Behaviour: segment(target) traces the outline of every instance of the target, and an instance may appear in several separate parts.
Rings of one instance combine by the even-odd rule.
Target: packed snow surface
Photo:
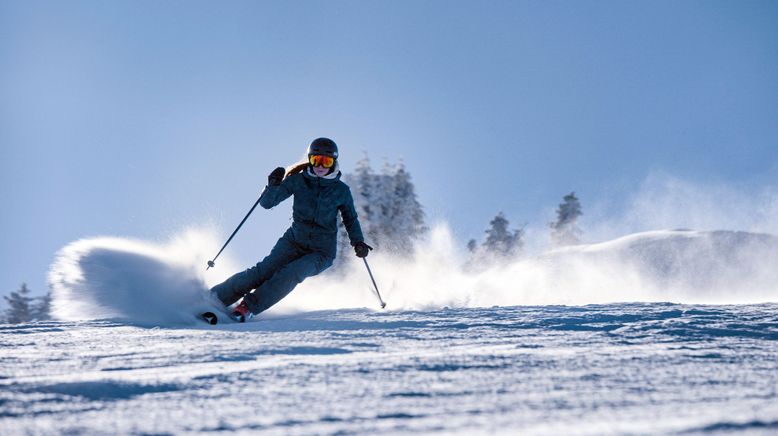
[[[3,434],[41,433],[114,434],[118,433],[175,434],[222,432],[267,432],[275,434],[501,433],[514,434],[700,433],[709,431],[763,433],[778,432],[778,304],[712,306],[646,303],[578,306],[531,306],[376,312],[364,309],[311,312],[289,316],[267,317],[257,322],[219,326],[194,325],[187,328],[144,328],[109,321],[59,322],[0,326],[0,427]]]
[[[195,317],[207,305],[206,289],[244,266],[226,257],[206,274],[204,265],[219,243],[202,232],[192,231],[163,244],[115,238],[84,239],[66,246],[57,255],[49,275],[57,321],[0,326],[0,429],[3,434],[46,433],[153,433],[266,432],[278,434],[487,433],[558,434],[747,432],[778,433],[778,237],[742,232],[657,231],[633,235],[600,244],[576,246],[487,265],[468,264],[446,227],[436,228],[415,254],[400,259],[377,251],[369,259],[388,307],[379,311],[364,266],[357,263],[306,281],[285,300],[249,323],[208,326]]]

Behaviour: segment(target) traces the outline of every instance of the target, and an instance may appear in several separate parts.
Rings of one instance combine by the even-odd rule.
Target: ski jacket
[[[260,197],[260,205],[267,210],[274,207],[290,196],[294,195],[293,210],[293,223],[287,234],[291,234],[296,243],[312,249],[323,249],[334,258],[337,242],[337,215],[339,211],[352,245],[364,240],[351,192],[348,186],[340,180],[341,176],[340,171],[333,179],[319,178],[304,171],[287,177],[277,186],[266,186]]]

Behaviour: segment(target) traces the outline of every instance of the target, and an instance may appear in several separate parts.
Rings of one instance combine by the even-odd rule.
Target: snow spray
[[[192,322],[192,315],[202,303],[204,294],[209,287],[203,272],[202,262],[217,244],[214,231],[189,229],[164,244],[114,237],[103,237],[78,240],[66,246],[58,252],[49,272],[48,279],[52,294],[52,311],[56,318],[67,320],[96,319],[120,319],[143,325],[166,325],[187,324]],[[235,268],[228,259],[223,258],[224,269],[218,273],[210,274],[210,282],[223,280],[228,272]]]
[[[754,303],[778,300],[778,236],[744,232],[657,231],[636,234],[599,244],[573,246],[475,268],[467,267],[469,253],[459,245],[446,224],[437,224],[409,256],[398,256],[376,250],[370,256],[376,280],[380,282],[388,310],[421,310],[448,307],[478,307],[524,305],[577,305],[618,302],[731,303]],[[141,323],[184,323],[191,319],[192,308],[210,286],[253,264],[255,259],[239,264],[228,257],[223,259],[219,269],[205,272],[202,265],[218,244],[215,230],[189,229],[165,244],[118,238],[83,239],[69,244],[58,253],[49,274],[55,316],[64,319],[119,318]],[[376,308],[375,295],[361,262],[355,258],[341,267],[306,280],[268,314],[349,308]]]

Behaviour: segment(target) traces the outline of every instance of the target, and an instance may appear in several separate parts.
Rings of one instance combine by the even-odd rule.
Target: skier
[[[318,274],[330,267],[336,255],[337,237],[337,215],[339,211],[356,255],[363,259],[372,248],[365,243],[349,187],[342,181],[338,163],[338,148],[333,140],[326,138],[317,138],[309,146],[307,152],[308,160],[293,166],[287,171],[278,166],[268,177],[268,183],[260,197],[259,204],[266,209],[270,209],[293,195],[293,224],[278,241],[267,257],[253,267],[238,273],[211,289],[211,294],[227,307],[242,299],[232,312],[232,317],[241,322],[269,308],[289,294],[304,279]]]

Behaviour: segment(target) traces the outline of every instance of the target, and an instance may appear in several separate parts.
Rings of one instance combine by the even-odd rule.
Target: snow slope
[[[229,432],[279,434],[417,434],[695,434],[705,432],[767,434],[778,432],[778,305],[707,306],[645,303],[570,307],[560,306],[465,308],[424,311],[375,312],[362,309],[314,312],[227,326],[150,329],[103,321],[0,325],[0,432],[4,434],[176,434]]]

